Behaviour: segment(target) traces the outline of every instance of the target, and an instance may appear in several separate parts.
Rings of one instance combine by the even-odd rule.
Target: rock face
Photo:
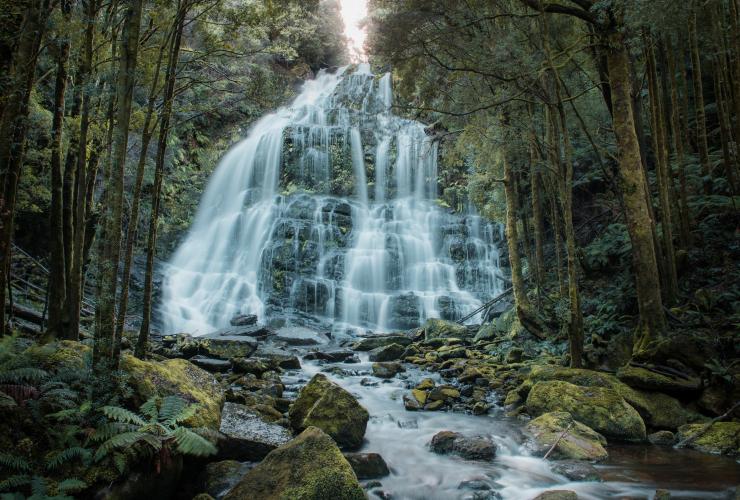
[[[569,459],[598,461],[606,458],[608,454],[604,447],[607,439],[589,427],[573,419],[572,414],[565,412],[550,412],[539,416],[530,422],[526,428],[532,437],[527,441],[526,445],[536,456],[544,456],[557,440],[557,445],[550,455],[551,459]],[[568,429],[567,433],[563,434]]]
[[[431,440],[430,447],[433,452],[440,454],[454,454],[466,459],[473,460],[492,460],[495,456],[496,450],[496,446],[490,438],[485,436],[466,436],[457,432],[447,431],[443,431],[436,434]]]
[[[265,500],[305,499],[310,500],[336,499],[349,500],[362,500],[366,498],[349,463],[343,456],[332,439],[318,428],[309,427],[293,440],[271,452],[263,461],[245,475],[237,485],[225,496],[226,500],[258,499]]]
[[[300,392],[299,396],[289,410],[289,415],[291,426],[298,431],[314,426],[319,428],[333,438],[340,447],[347,449],[358,449],[362,443],[369,417],[367,410],[359,404],[355,398],[350,393],[331,381],[324,375],[318,373],[311,380]]]
[[[390,474],[388,467],[382,456],[376,453],[345,453],[344,455],[355,473],[358,479],[374,479],[386,476]]]
[[[709,429],[700,436],[687,444],[687,447],[707,453],[731,456],[736,457],[740,456],[740,422],[715,422]],[[704,424],[689,424],[679,428],[678,437],[679,442],[692,436],[704,428]]]
[[[266,422],[257,414],[245,406],[233,403],[225,403],[222,413],[220,431],[225,438],[219,443],[219,454],[222,458],[226,458],[244,461],[255,461],[263,459],[269,452],[289,441],[292,437],[289,431],[279,425]]]
[[[553,380],[536,383],[529,392],[526,402],[526,406],[529,413],[534,416],[538,416],[548,412],[557,411],[568,412],[577,420],[608,437],[629,441],[644,441],[646,437],[646,430],[645,425],[638,412],[613,390],[599,387],[584,387],[565,382]]]
[[[153,396],[178,395],[188,401],[200,404],[194,416],[186,421],[189,425],[196,427],[204,426],[214,429],[219,429],[221,417],[221,410],[225,397],[223,388],[212,374],[183,359],[174,359],[161,362],[149,361],[144,361],[129,355],[123,355],[121,361],[121,369],[130,375],[129,381],[135,392],[133,403],[138,406]]]

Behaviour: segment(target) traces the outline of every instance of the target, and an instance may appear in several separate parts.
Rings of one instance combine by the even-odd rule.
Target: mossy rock
[[[332,382],[324,375],[320,373],[315,375],[311,380],[300,392],[294,404],[290,407],[289,414],[291,426],[298,432],[312,426],[317,427],[333,438],[339,446],[348,449],[355,449],[361,446],[369,417],[367,410],[358,403],[354,396],[336,384]]]
[[[237,485],[225,496],[225,500],[257,499],[264,500],[364,500],[366,497],[351,467],[334,442],[327,434],[315,427],[309,427],[294,439],[273,451],[260,463],[245,475]]]
[[[542,456],[548,452],[555,442],[559,443],[550,455],[553,459],[567,459],[596,461],[606,459],[608,454],[604,447],[607,440],[600,434],[589,427],[573,419],[572,414],[565,412],[550,412],[539,416],[530,422],[526,428],[532,437],[526,445],[535,455]],[[567,433],[563,434],[567,428]]]
[[[24,354],[33,360],[36,368],[40,368],[49,371],[53,371],[65,368],[83,369],[86,365],[85,357],[92,351],[91,347],[80,342],[68,340],[62,340],[42,345],[34,345],[28,348]]]
[[[631,406],[614,390],[600,387],[584,387],[561,381],[549,381],[537,382],[529,392],[526,402],[527,411],[534,416],[538,416],[548,412],[559,411],[570,413],[575,419],[608,437],[629,441],[644,441],[646,437],[646,430],[644,422],[638,412]]]
[[[701,380],[697,377],[693,377],[683,378],[670,376],[644,368],[628,365],[621,368],[617,372],[617,378],[628,385],[635,388],[663,392],[680,395],[690,395],[695,394],[701,389]]]
[[[218,430],[221,418],[221,409],[225,400],[224,390],[216,378],[208,372],[183,359],[172,359],[161,362],[141,360],[130,355],[123,355],[121,359],[121,369],[130,376],[128,382],[135,391],[134,404],[139,405],[153,396],[179,395],[188,401],[199,404],[199,408],[195,415],[186,422],[189,426],[199,427],[203,426]]]
[[[533,500],[578,500],[578,496],[576,492],[569,490],[548,490],[540,494],[533,498]]]
[[[434,318],[432,318],[427,320],[423,327],[426,340],[444,338],[454,338],[463,339],[470,336],[468,330],[465,326],[453,322]]]
[[[706,432],[686,445],[686,447],[707,453],[736,457],[740,456],[740,422],[715,422]],[[703,424],[688,424],[679,428],[678,435],[678,441],[680,442],[690,437],[705,428]]]

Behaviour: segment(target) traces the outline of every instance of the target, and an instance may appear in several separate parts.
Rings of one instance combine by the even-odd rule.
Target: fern
[[[26,485],[31,482],[31,477],[28,475],[14,475],[0,481],[0,491],[6,491],[18,488],[18,487]]]
[[[0,390],[0,408],[12,408],[17,406],[16,400],[9,395],[4,392]]]
[[[57,468],[75,458],[80,458],[83,463],[87,463],[91,457],[91,451],[86,448],[75,446],[76,447],[71,447],[54,454],[46,460],[46,469],[51,470]]]
[[[7,453],[0,453],[0,464],[2,467],[7,469],[26,472],[31,470],[31,466],[28,461],[21,457]]]
[[[197,456],[209,456],[217,453],[217,449],[211,442],[189,429],[182,427],[178,427],[173,433],[174,438],[178,451],[183,454]]]
[[[180,397],[176,396],[168,396],[163,398],[160,406],[158,420],[161,422],[175,422],[175,420],[186,407],[187,403]]]
[[[18,367],[20,368],[11,369],[0,373],[0,383],[19,383],[23,382],[30,383],[37,383],[42,381],[49,377],[49,373],[44,370],[32,367]]]
[[[62,481],[57,485],[58,490],[64,493],[71,492],[75,492],[83,490],[87,488],[87,484],[83,481],[76,478],[70,478]]]
[[[102,408],[103,414],[110,419],[122,423],[130,423],[142,426],[146,424],[145,420],[135,413],[126,409],[114,406],[106,406]]]

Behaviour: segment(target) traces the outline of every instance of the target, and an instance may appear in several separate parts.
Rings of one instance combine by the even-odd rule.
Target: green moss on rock
[[[646,437],[646,430],[644,422],[637,411],[631,406],[614,390],[600,387],[584,387],[561,381],[549,381],[537,382],[532,388],[528,395],[526,402],[527,411],[534,416],[538,416],[548,412],[557,411],[568,412],[577,420],[608,437],[630,441],[644,441]]]
[[[466,327],[450,321],[432,318],[427,320],[423,327],[426,340],[444,338],[466,338],[470,336]]]
[[[644,368],[628,365],[621,368],[617,371],[617,376],[621,381],[634,388],[658,391],[681,395],[697,393],[701,387],[701,380],[697,377],[690,377],[686,378],[674,377],[663,374]]]
[[[740,456],[740,422],[715,422],[702,435],[688,443],[686,447],[707,453],[737,457]],[[700,431],[704,428],[704,424],[688,424],[679,428],[678,437],[679,442],[691,437]]]
[[[598,461],[606,458],[608,454],[604,447],[606,440],[603,436],[589,427],[573,419],[572,414],[565,412],[551,412],[538,416],[527,425],[527,430],[531,435],[531,439],[527,441],[527,446],[535,455],[542,456],[548,452],[554,443],[558,443],[550,456],[554,459],[569,459]],[[568,429],[567,433],[563,433]]]
[[[309,427],[296,438],[273,451],[259,464],[244,476],[240,482],[225,496],[225,500],[257,499],[264,500],[365,500],[365,495],[351,467],[334,442],[329,436],[316,427]]]

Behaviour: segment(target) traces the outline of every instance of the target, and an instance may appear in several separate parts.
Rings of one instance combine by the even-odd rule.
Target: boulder
[[[225,460],[217,462],[211,462],[206,465],[202,477],[202,483],[207,494],[214,498],[220,498],[232,488],[244,475],[250,468],[249,464],[245,464],[234,460]]]
[[[697,393],[701,387],[701,381],[699,377],[695,377],[689,376],[685,377],[673,376],[644,368],[628,365],[621,368],[617,371],[617,378],[628,385],[635,388],[662,392],[679,395],[692,395]]]
[[[289,416],[291,425],[297,432],[314,425],[325,432],[335,440],[340,447],[347,449],[355,449],[361,446],[369,417],[367,410],[359,404],[355,398],[350,393],[331,381],[324,375],[320,373],[314,376],[306,386],[302,388],[294,404],[290,407]]]
[[[253,356],[269,360],[274,365],[280,368],[288,370],[293,369],[300,369],[301,367],[300,362],[296,355],[286,350],[270,346],[260,346],[255,352]]]
[[[406,371],[401,364],[397,362],[376,362],[372,364],[372,369],[373,373],[376,377],[381,378],[387,379],[392,378],[397,374]]]
[[[670,431],[662,430],[664,431],[658,431],[647,436],[649,442],[654,445],[671,446],[675,443],[675,434]]]
[[[219,429],[221,417],[221,408],[225,399],[223,388],[212,374],[183,359],[173,359],[160,362],[141,360],[130,355],[124,354],[121,359],[120,369],[129,375],[128,382],[134,392],[132,405],[138,407],[153,396],[177,395],[188,401],[199,405],[195,415],[185,422],[189,425],[195,427],[205,426],[214,429]]]
[[[532,499],[533,500],[578,500],[578,496],[575,491],[567,490],[550,490],[543,492]]]
[[[404,408],[408,411],[416,411],[421,410],[423,406],[413,395],[405,394],[403,397]]]
[[[296,326],[287,326],[276,330],[276,339],[284,342],[290,345],[299,345],[303,346],[322,345],[328,343],[329,339],[324,334],[308,328]]]
[[[269,360],[253,357],[251,358],[235,358],[231,360],[232,369],[235,373],[242,374],[252,374],[257,377],[261,377],[263,373],[270,371],[274,368],[272,364]]]
[[[386,346],[395,343],[404,346],[408,346],[412,342],[411,338],[401,334],[384,334],[382,335],[374,335],[361,338],[352,344],[352,348],[357,351],[370,351],[376,348]]]
[[[223,330],[199,337],[195,340],[198,344],[200,353],[223,359],[230,359],[238,357],[249,357],[256,349],[258,344],[256,340],[247,336],[231,330]],[[255,327],[245,327],[250,329]]]
[[[223,373],[228,371],[231,367],[231,362],[224,360],[201,355],[195,355],[189,359],[190,362],[203,369],[215,373]]]
[[[351,467],[334,442],[329,436],[316,427],[309,427],[294,439],[269,453],[265,459],[246,474],[232,490],[225,496],[225,500],[258,499],[262,500],[311,499],[316,500],[323,499],[364,500],[366,497]]]
[[[470,335],[466,327],[457,323],[440,319],[431,318],[426,321],[423,327],[425,340],[444,338],[468,338]]]
[[[429,391],[428,395],[428,399],[432,401],[446,401],[450,399],[456,399],[460,397],[460,393],[459,390],[452,386],[446,385],[441,385],[435,387]]]
[[[601,478],[597,470],[594,466],[587,462],[576,460],[562,460],[554,463],[551,467],[551,471],[555,473],[563,476],[572,481],[600,481]]]
[[[376,453],[345,453],[344,455],[355,473],[358,479],[375,479],[389,475],[390,473],[388,466],[382,456]]]
[[[253,314],[236,314],[230,321],[231,326],[250,326],[256,324],[258,319],[257,315]]]
[[[715,422],[701,435],[697,438],[686,444],[686,447],[707,453],[736,457],[740,456],[740,422]],[[679,443],[689,438],[704,429],[705,425],[701,424],[688,424],[679,428],[678,433],[678,439]]]
[[[223,437],[219,443],[219,457],[244,461],[257,461],[262,459],[271,451],[289,441],[292,437],[289,431],[279,425],[266,422],[255,412],[243,405],[232,403],[225,403],[222,413],[220,431]]]
[[[430,446],[432,451],[439,454],[454,454],[466,459],[473,460],[491,460],[495,457],[496,451],[496,445],[488,436],[466,436],[457,432],[447,431],[441,431],[433,436]]]
[[[530,421],[526,428],[531,437],[527,441],[525,446],[536,456],[544,456],[557,440],[557,445],[550,455],[554,459],[566,459],[598,461],[607,458],[608,454],[604,447],[607,439],[589,427],[573,419],[572,414],[565,412],[548,412]],[[567,433],[563,434],[567,428]]]
[[[394,343],[376,348],[370,351],[368,360],[377,362],[396,361],[401,357],[405,350],[405,348],[399,344]]]
[[[337,350],[333,351],[316,351],[307,353],[304,357],[305,360],[315,360],[326,361],[336,363],[342,362],[349,363],[356,362],[358,361],[353,351],[345,350]]]
[[[606,436],[628,441],[644,441],[646,437],[646,430],[644,422],[637,411],[631,406],[614,390],[600,387],[584,387],[561,381],[545,381],[536,383],[529,392],[526,402],[527,411],[534,416],[538,416],[548,412],[559,411],[571,413],[573,418]]]

